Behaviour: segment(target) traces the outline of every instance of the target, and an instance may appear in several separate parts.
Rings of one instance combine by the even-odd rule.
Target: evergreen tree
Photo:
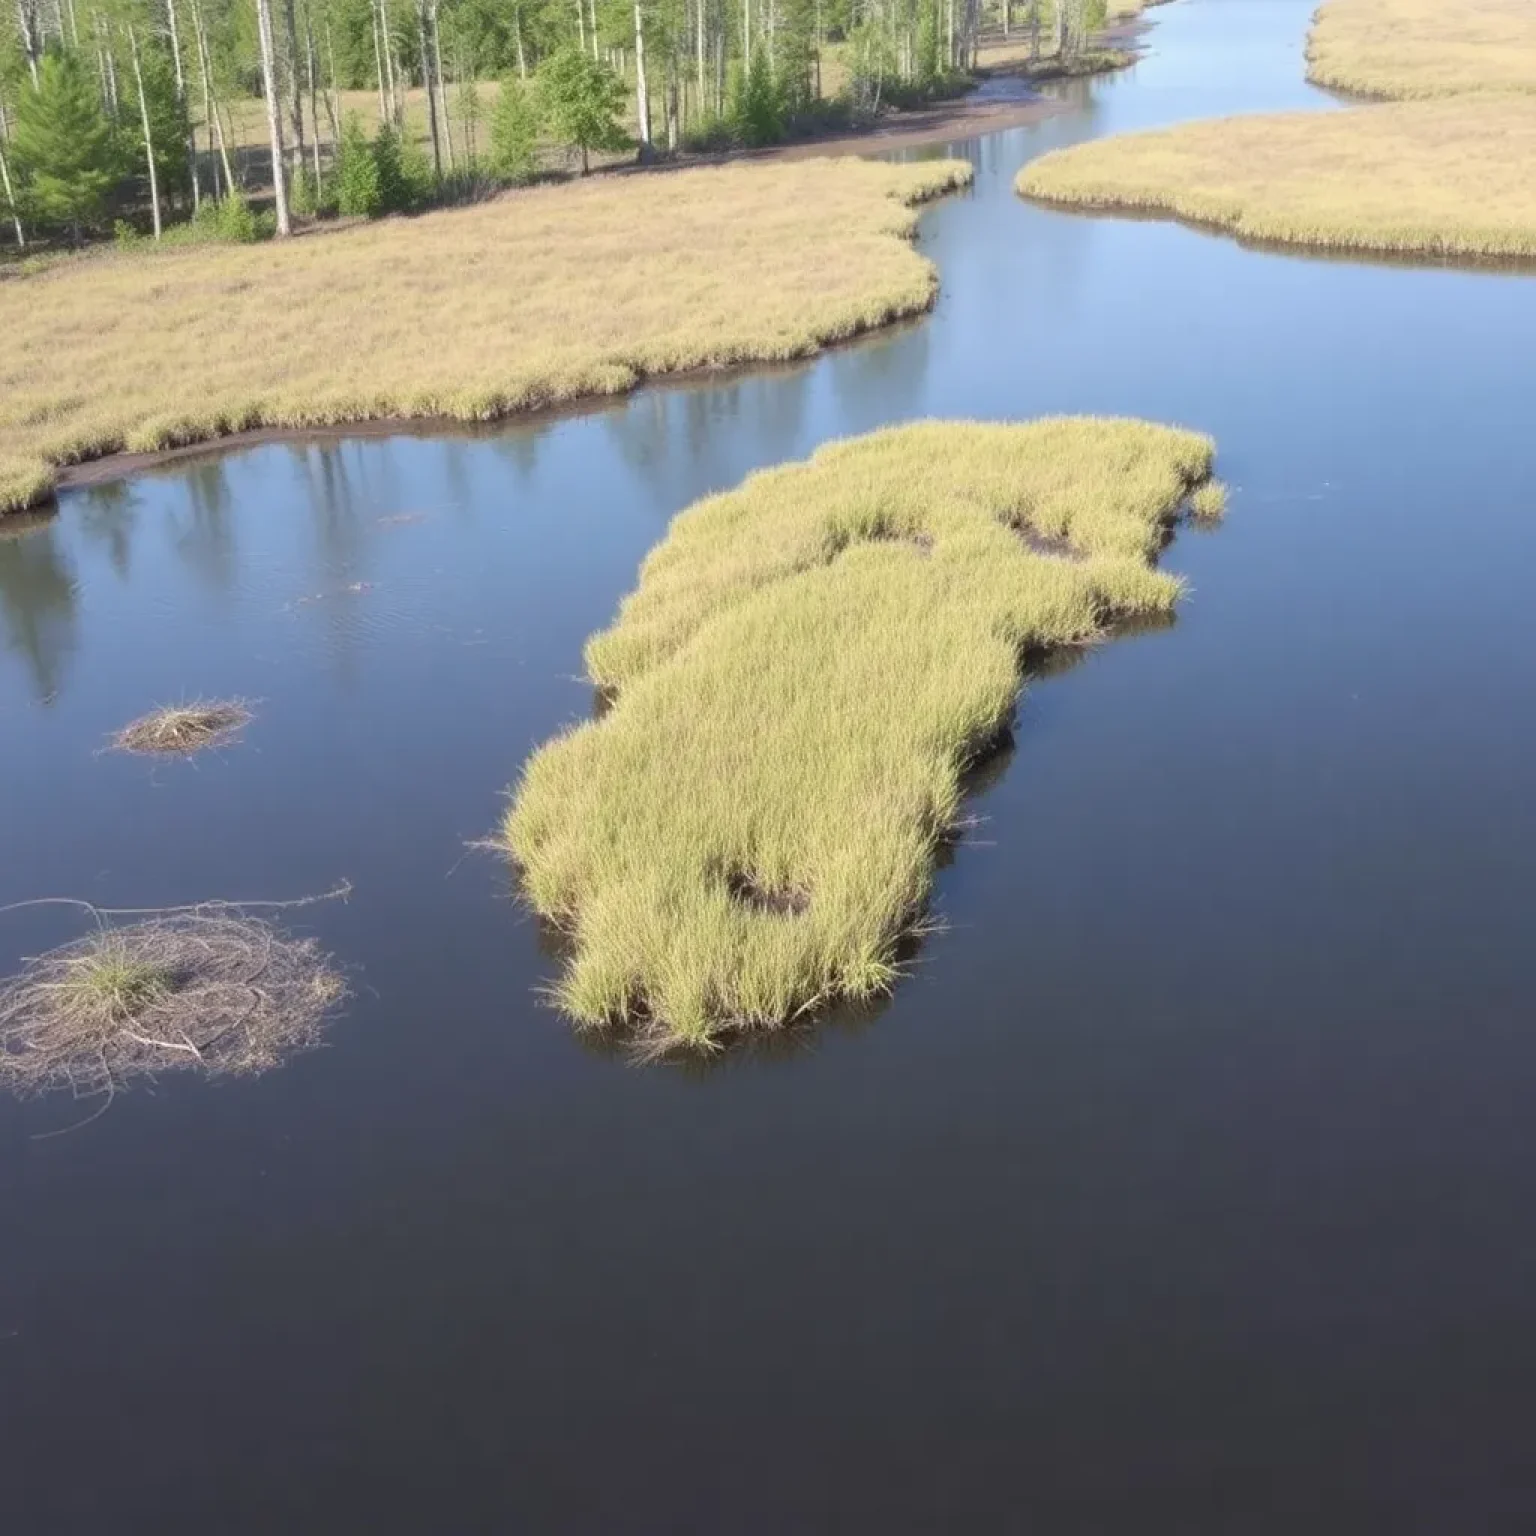
[[[378,159],[356,115],[351,113],[343,126],[338,152],[337,185],[338,210],[344,216],[375,218],[384,210],[384,199]]]
[[[591,150],[623,150],[631,143],[618,120],[626,109],[628,92],[623,82],[605,64],[574,48],[566,47],[554,54],[538,71],[540,97],[547,121],[558,140],[581,152],[583,175],[589,171]]]
[[[37,90],[20,92],[14,110],[15,158],[25,184],[27,205],[39,220],[66,228],[77,245],[83,229],[101,222],[106,195],[117,178],[118,166],[111,127],[102,111],[96,85],[76,55],[50,51],[41,62]]]
[[[520,182],[530,179],[535,167],[535,153],[539,123],[537,105],[532,95],[519,79],[509,78],[501,83],[491,129],[491,167],[495,175],[507,181]]]
[[[783,113],[780,95],[767,50],[760,48],[755,50],[746,71],[738,75],[733,111],[736,129],[742,142],[749,147],[761,147],[778,142],[783,136]]]

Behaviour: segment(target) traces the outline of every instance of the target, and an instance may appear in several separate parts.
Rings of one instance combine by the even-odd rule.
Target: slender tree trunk
[[[303,98],[299,64],[299,55],[295,0],[284,0],[283,11],[286,50],[289,117],[293,138],[290,149],[293,180],[297,181],[304,174],[305,148],[303,113]]]
[[[176,6],[176,0],[166,0],[167,14],[177,90],[177,101],[186,117],[188,134],[188,157],[193,207],[195,212],[200,206],[201,197],[198,152],[196,133],[188,106],[185,72],[180,42]]]
[[[595,60],[600,57],[600,47],[598,31],[598,23],[596,11],[596,0],[588,0],[589,7],[588,16],[588,28],[591,38],[593,56]]]
[[[327,61],[328,65],[327,82],[324,97],[333,145],[339,145],[340,133],[340,121],[336,103],[337,87],[337,75],[335,59],[333,31],[329,16],[327,16],[326,27]]]
[[[1003,35],[1005,39],[1009,38],[1011,31],[1012,0],[1003,0],[1002,23]]]
[[[576,0],[579,45],[581,52],[585,53],[587,48],[584,0]]]
[[[270,140],[278,236],[285,237],[291,234],[282,130],[271,8],[271,0],[256,0],[262,73]]]
[[[224,176],[224,196],[232,195],[236,187],[216,95],[213,90],[211,59],[201,8],[199,0],[191,0],[192,12],[202,86],[204,116],[217,149]]]
[[[428,0],[428,20],[432,47],[433,73],[437,87],[448,169],[451,173],[454,168],[454,156],[446,87],[443,75],[438,0]]]
[[[72,44],[77,50],[80,45],[80,38],[75,0],[67,0],[66,9],[69,25]]]
[[[378,11],[378,0],[373,0],[371,7],[372,34],[376,61],[377,83],[379,102],[379,116],[381,124],[388,120],[389,111],[386,102],[385,70]]]
[[[34,89],[39,87],[39,61],[42,49],[39,22],[36,9],[35,0],[17,0],[17,11],[19,38]]]
[[[313,128],[313,169],[317,202],[319,197],[321,178],[321,134],[318,107],[317,66],[316,47],[310,10],[306,5],[305,16],[305,29],[307,80],[311,117]]]
[[[443,174],[443,163],[437,109],[437,98],[432,79],[432,56],[428,48],[427,17],[427,0],[418,0],[417,15],[423,84],[425,88],[427,109],[435,175],[440,181]]]
[[[26,239],[23,226],[16,205],[14,188],[4,147],[9,140],[9,129],[4,102],[0,100],[0,187],[11,213],[11,221],[15,235],[18,249],[26,249]]]
[[[641,158],[647,158],[651,149],[650,115],[645,63],[643,19],[640,0],[634,0],[633,12],[635,33],[637,118]]]
[[[521,22],[522,7],[520,3],[514,11],[514,30],[517,62],[520,80],[526,81],[528,72],[524,46],[523,32]]]
[[[707,69],[706,54],[706,0],[697,0],[696,27],[696,65],[699,117],[701,121],[706,116],[706,73]]]
[[[750,0],[743,0],[742,21],[742,66],[744,71],[749,67],[751,56],[751,7]]]
[[[162,237],[162,223],[159,190],[151,121],[144,84],[136,30],[130,22],[127,28],[134,76],[138,95],[151,202],[153,232],[156,242]]]
[[[1056,0],[1053,7],[1054,19],[1054,35],[1053,40],[1055,57],[1060,61],[1065,47],[1065,0]]]

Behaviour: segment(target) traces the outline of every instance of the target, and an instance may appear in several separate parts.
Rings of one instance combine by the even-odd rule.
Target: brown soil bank
[[[120,452],[150,452],[261,427],[295,428],[396,417],[447,417],[478,422],[562,401],[625,392],[647,377],[703,367],[789,359],[930,307],[938,287],[935,269],[911,248],[916,203],[970,182],[971,166],[953,160],[910,166],[827,159],[774,165],[734,165],[531,190],[480,207],[385,223],[279,246],[201,248],[73,262],[0,285],[0,512],[47,498],[62,467]]]

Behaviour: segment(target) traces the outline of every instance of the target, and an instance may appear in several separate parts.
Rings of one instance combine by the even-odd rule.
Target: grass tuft
[[[1119,619],[1170,614],[1183,588],[1153,565],[1171,519],[1209,475],[1213,445],[1199,435],[1128,420],[1060,419],[1021,425],[920,423],[825,447],[809,460],[762,473],[679,514],[611,626],[587,644],[588,673],[615,701],[603,715],[550,741],[526,765],[502,830],[530,903],[569,936],[572,956],[555,996],[578,1024],[620,1031],[646,1051],[712,1048],[733,1031],[777,1027],[840,999],[868,999],[889,990],[900,973],[901,942],[922,921],[940,844],[961,826],[965,771],[1007,732],[1027,656],[1097,638]],[[1019,534],[1025,525],[1050,547],[1046,553]]]
[[[970,182],[971,165],[954,159],[905,166],[847,159],[725,166],[528,189],[487,204],[263,245],[166,250],[153,261],[110,253],[0,284],[0,513],[45,497],[61,467],[125,450],[153,452],[261,427],[295,429],[398,417],[448,417],[477,422],[575,399],[626,392],[648,377],[695,368],[792,359],[930,307],[938,287],[933,266],[912,248],[916,203]]]
[[[198,751],[232,744],[253,717],[250,709],[242,700],[198,701],[184,705],[160,707],[135,720],[115,734],[111,744],[115,749],[137,754],[165,756],[188,756]]]
[[[1190,512],[1192,517],[1202,522],[1216,522],[1224,516],[1227,505],[1227,488],[1222,482],[1212,479],[1197,487],[1190,497]]]

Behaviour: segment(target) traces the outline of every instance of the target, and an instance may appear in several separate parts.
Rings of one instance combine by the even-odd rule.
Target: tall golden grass
[[[1308,44],[1309,74],[1320,83],[1377,95],[1422,98],[1337,112],[1225,119],[1094,141],[1046,155],[1021,169],[1015,184],[1020,194],[1059,204],[1097,209],[1158,211],[1223,228],[1243,238],[1343,251],[1468,259],[1536,258],[1536,30],[1534,0],[1332,0],[1317,14]]]
[[[0,284],[0,511],[21,508],[48,495],[60,466],[106,455],[211,440],[245,428],[306,426],[408,416],[485,420],[555,402],[626,391],[647,377],[697,367],[792,358],[930,306],[937,274],[911,247],[916,202],[969,182],[972,167],[959,160],[900,166],[845,159],[704,168],[528,190],[485,205],[255,247],[208,247],[83,259]]]
[[[711,1047],[728,1031],[778,1025],[837,997],[864,998],[889,988],[898,974],[898,943],[924,912],[940,842],[958,826],[966,767],[1007,728],[1028,652],[1097,637],[1114,618],[1170,612],[1182,585],[1153,566],[1167,524],[1210,472],[1213,444],[1194,434],[1128,420],[1060,419],[1021,425],[919,423],[828,446],[806,462],[764,472],[679,514],[611,628],[588,642],[590,677],[617,696],[611,710],[547,743],[526,765],[503,829],[533,907],[569,934],[573,956],[556,995],[581,1024],[629,1029],[644,1048]]]
[[[1323,86],[1352,93],[1398,99],[1433,97],[1483,90],[1536,92],[1536,5],[1530,0],[1330,0],[1319,9],[1307,45],[1309,79]]]
[[[1336,113],[1288,114],[1210,121],[1095,141],[1047,155],[1023,168],[1015,183],[1022,194],[1051,202],[1093,208],[1163,212],[1230,230],[1242,238],[1348,251],[1468,258],[1536,258],[1536,102],[1515,97],[1465,98],[1371,106]]]

